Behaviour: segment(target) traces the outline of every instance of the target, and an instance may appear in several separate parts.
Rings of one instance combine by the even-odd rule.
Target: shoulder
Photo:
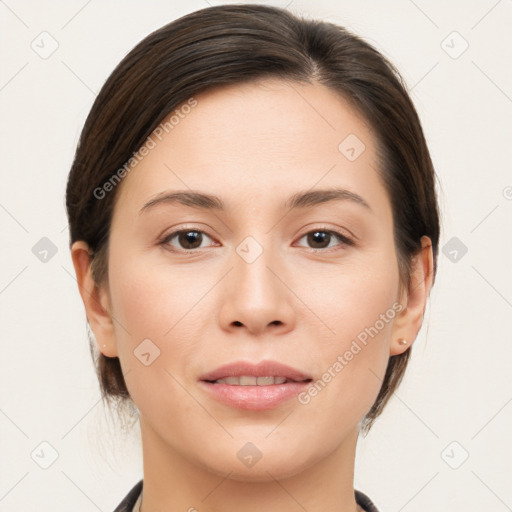
[[[141,493],[143,485],[143,481],[142,479],[138,482],[137,482],[113,512],[132,512],[134,506],[138,498]]]
[[[365,512],[379,512],[376,506],[375,505],[367,495],[360,491],[355,489],[355,493],[356,503],[359,505],[363,508]]]

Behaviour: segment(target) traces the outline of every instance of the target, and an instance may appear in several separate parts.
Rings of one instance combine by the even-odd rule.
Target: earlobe
[[[429,237],[423,236],[421,239],[421,248],[411,261],[411,282],[403,303],[404,307],[395,320],[392,333],[392,337],[390,345],[390,355],[398,355],[408,350],[417,336],[422,324],[425,310],[433,279],[433,259],[432,244]]]
[[[90,250],[87,244],[83,241],[78,241],[72,244],[71,251],[72,259],[75,270],[79,291],[86,310],[86,316],[97,343],[99,350],[107,357],[117,357],[117,348],[113,323],[110,311],[110,307],[108,295],[103,286],[98,286],[93,279],[91,271],[91,265]]]

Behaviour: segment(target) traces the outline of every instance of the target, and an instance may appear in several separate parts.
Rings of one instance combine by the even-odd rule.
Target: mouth
[[[245,361],[238,361],[226,364],[212,371],[201,376],[200,380],[212,383],[220,381],[234,385],[264,385],[281,384],[287,381],[300,382],[310,379],[311,381],[311,376],[304,373],[293,367],[275,361],[265,360],[256,364]]]
[[[243,361],[239,361],[221,367],[201,377],[199,383],[202,389],[208,393],[209,397],[233,408],[249,410],[266,410],[276,408],[288,401],[302,391],[313,381],[312,377],[301,372],[295,368],[273,361],[264,361],[256,365]]]
[[[300,382],[311,382],[312,379],[295,380],[280,376],[263,376],[246,375],[242,376],[233,376],[222,378],[215,380],[203,380],[211,384],[225,384],[233,386],[266,386],[286,384]]]

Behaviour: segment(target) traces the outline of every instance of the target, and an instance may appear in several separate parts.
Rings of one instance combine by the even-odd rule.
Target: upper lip
[[[201,376],[199,380],[206,381],[214,381],[228,377],[251,376],[261,377],[265,376],[284,377],[289,380],[298,381],[310,380],[312,378],[309,375],[305,374],[294,368],[276,361],[266,360],[257,364],[241,361],[226,364],[216,369]]]

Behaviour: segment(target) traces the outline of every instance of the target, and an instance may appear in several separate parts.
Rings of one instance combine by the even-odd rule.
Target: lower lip
[[[224,384],[225,383],[212,383],[204,381],[199,382],[214,398],[223,403],[236,408],[248,410],[267,410],[277,407],[287,401],[296,396],[308,386],[311,382],[291,382],[283,384],[276,384],[264,386],[252,385],[245,386]]]

